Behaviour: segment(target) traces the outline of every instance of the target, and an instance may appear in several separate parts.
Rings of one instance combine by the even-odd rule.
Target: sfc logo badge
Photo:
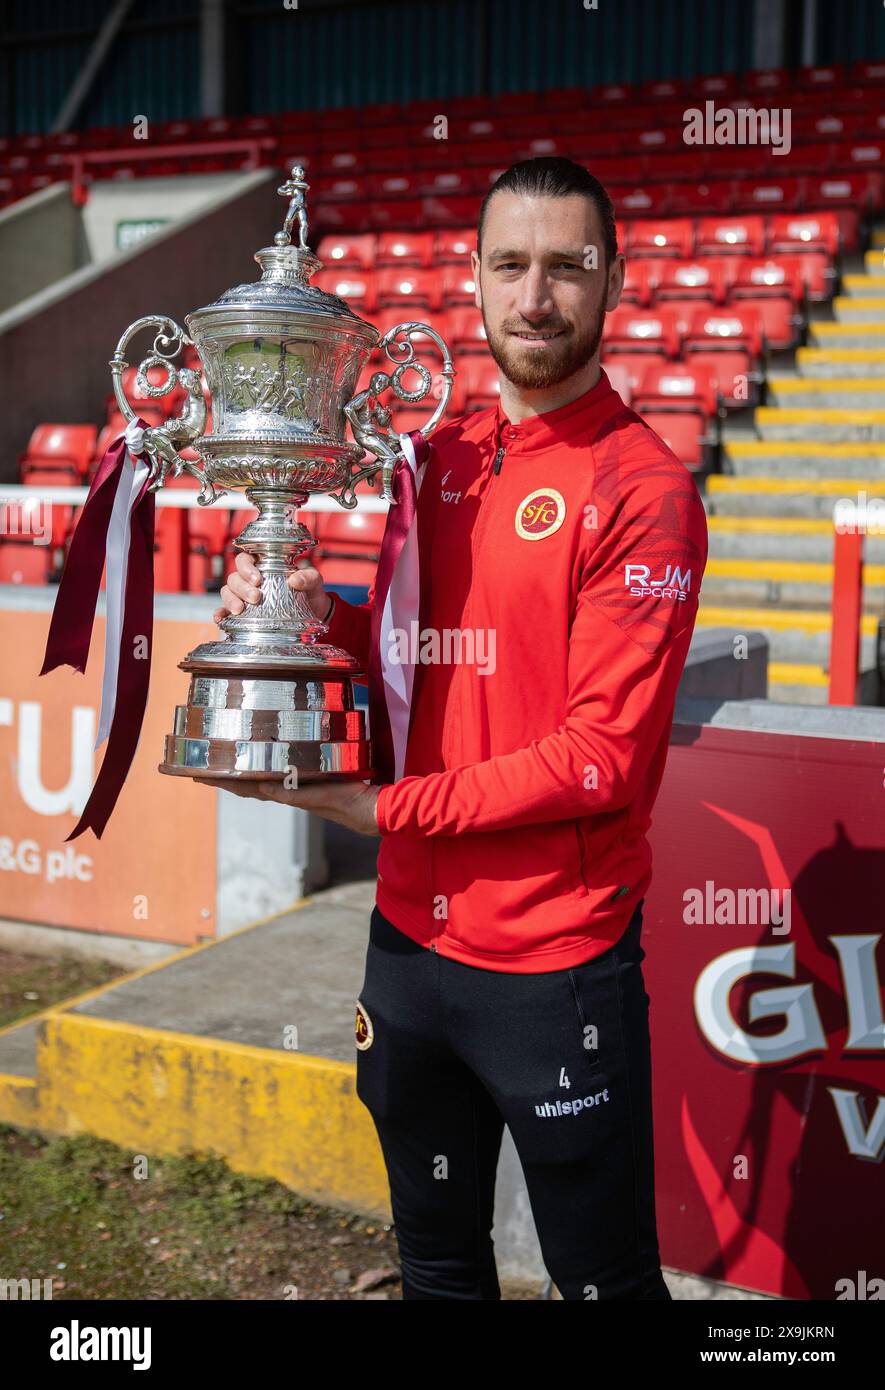
[[[555,533],[564,522],[566,509],[564,499],[560,492],[551,488],[540,488],[528,495],[518,506],[515,518],[515,527],[518,535],[525,540],[538,540]]]
[[[359,999],[356,1004],[355,1031],[356,1047],[360,1050],[366,1050],[371,1046],[374,1036],[373,1026],[370,1017]]]

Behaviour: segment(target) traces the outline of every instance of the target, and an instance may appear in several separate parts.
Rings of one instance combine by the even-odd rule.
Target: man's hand
[[[371,836],[380,836],[375,809],[381,787],[358,781],[333,782],[320,780],[295,788],[287,788],[282,781],[256,781],[208,777],[193,777],[195,782],[215,787],[241,796],[274,801],[311,811],[358,833]]]
[[[230,573],[226,584],[222,586],[220,593],[221,605],[213,614],[213,622],[220,625],[229,615],[238,615],[244,611],[247,605],[257,605],[262,599],[261,587],[262,577],[258,567],[258,556],[241,551],[236,555],[235,570]],[[315,617],[324,622],[331,616],[334,600],[325,591],[322,577],[307,557],[302,557],[295,568],[287,575],[286,584],[294,590],[303,592]]]

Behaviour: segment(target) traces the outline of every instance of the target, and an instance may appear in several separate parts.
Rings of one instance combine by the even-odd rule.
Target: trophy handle
[[[362,479],[372,477],[381,469],[383,500],[392,501],[391,483],[394,467],[403,456],[397,434],[388,426],[389,412],[374,399],[389,387],[400,400],[412,404],[422,401],[431,389],[433,381],[427,365],[416,358],[412,334],[418,331],[432,338],[439,348],[443,359],[440,375],[443,383],[437,407],[419,431],[426,438],[436,427],[443,415],[450,398],[455,371],[447,344],[433,328],[421,322],[403,322],[388,330],[377,344],[396,365],[392,373],[381,371],[373,373],[369,387],[360,392],[344,405],[343,409],[356,442],[375,457],[375,461],[358,469],[352,463],[348,480],[339,493],[331,493],[341,506],[350,509],[357,505],[355,487]],[[410,369],[418,373],[421,383],[420,387],[410,391],[402,385],[402,376]],[[395,341],[404,332],[405,341]]]
[[[122,383],[122,373],[129,365],[124,355],[130,339],[147,326],[158,329],[151,353],[139,363],[136,383],[143,396],[157,398],[164,396],[177,385],[184,389],[187,397],[181,414],[144,431],[144,451],[150,462],[150,480],[147,491],[156,491],[165,483],[170,467],[174,478],[186,470],[202,484],[198,499],[199,505],[211,505],[225,489],[218,489],[196,462],[182,457],[179,451],[192,445],[206,430],[207,410],[199,372],[189,368],[176,369],[171,361],[185,345],[193,346],[192,340],[174,320],[165,316],[145,316],[134,322],[125,330],[110,361],[114,394],[124,418],[130,423],[138,415],[126,395]],[[152,365],[165,369],[165,379],[156,386],[149,381],[147,371]]]

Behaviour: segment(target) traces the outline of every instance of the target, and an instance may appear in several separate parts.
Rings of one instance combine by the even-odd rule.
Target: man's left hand
[[[358,781],[333,782],[321,780],[305,784],[297,788],[287,788],[282,781],[257,781],[210,777],[193,777],[195,782],[215,787],[242,796],[264,800],[270,800],[311,811],[358,833],[371,836],[381,835],[374,810],[381,787]]]

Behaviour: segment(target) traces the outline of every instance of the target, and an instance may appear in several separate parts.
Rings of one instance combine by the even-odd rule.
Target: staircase
[[[833,508],[838,499],[885,498],[885,231],[878,231],[856,274],[843,274],[841,295],[833,300],[834,322],[811,321],[808,346],[797,350],[793,371],[776,369],[767,376],[767,404],[754,411],[755,437],[730,430],[723,445],[723,473],[707,479],[710,556],[703,584],[698,624],[764,632],[770,644],[769,698],[812,705],[827,703],[833,569]],[[877,656],[879,619],[885,614],[885,533],[864,537],[864,587],[858,701],[872,703],[878,698]]]

